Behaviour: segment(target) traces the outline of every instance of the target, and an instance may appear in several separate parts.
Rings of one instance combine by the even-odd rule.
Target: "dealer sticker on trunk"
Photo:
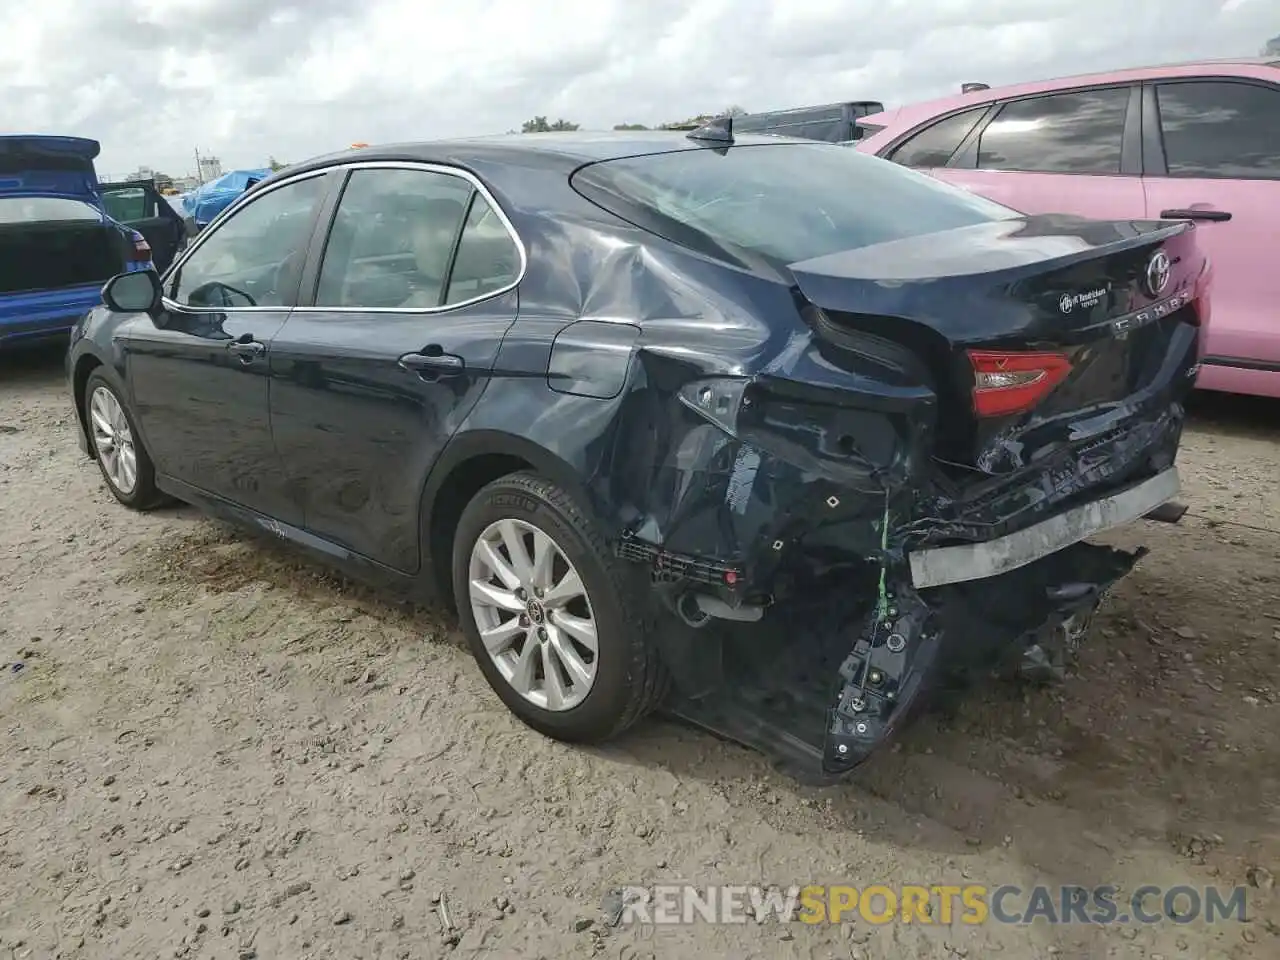
[[[1101,302],[1108,292],[1107,288],[1103,287],[1074,294],[1063,294],[1059,302],[1060,309],[1063,314],[1068,314],[1078,307],[1088,309],[1096,306]]]

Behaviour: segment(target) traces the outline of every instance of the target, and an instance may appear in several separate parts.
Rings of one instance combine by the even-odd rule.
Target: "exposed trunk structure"
[[[122,236],[100,223],[52,222],[0,225],[0,294],[61,288],[78,284],[102,283],[120,271],[125,257]]]

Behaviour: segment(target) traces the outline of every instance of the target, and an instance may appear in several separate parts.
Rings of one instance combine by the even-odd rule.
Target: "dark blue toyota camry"
[[[73,333],[68,369],[82,444],[119,502],[143,510],[172,497],[303,547],[359,576],[455,607],[478,664],[500,699],[533,729],[569,742],[617,736],[657,706],[772,754],[798,773],[831,778],[848,772],[906,722],[940,685],[1000,662],[1051,677],[1073,653],[1101,599],[1142,555],[1088,542],[1092,534],[1133,520],[1178,517],[1176,458],[1209,278],[1190,223],[1022,215],[899,166],[831,144],[736,134],[727,120],[694,131],[515,136],[363,148],[288,167],[237,201],[164,273],[120,274]]]

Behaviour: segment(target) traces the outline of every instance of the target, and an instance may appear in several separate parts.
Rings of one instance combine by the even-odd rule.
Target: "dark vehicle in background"
[[[96,141],[74,137],[26,135],[0,137],[0,349],[65,336],[75,322],[101,301],[100,291],[105,281],[123,270],[151,270],[151,250],[142,233],[112,219],[103,209],[93,162],[101,148]]]
[[[686,136],[669,132],[518,136],[357,149],[293,166],[243,196],[164,274],[118,276],[73,334],[68,366],[81,443],[120,502],[142,510],[173,496],[310,550],[355,574],[455,604],[477,662],[501,700],[532,728],[568,741],[597,741],[618,735],[659,704],[822,778],[845,774],[902,726],[938,685],[1002,659],[1051,674],[1069,656],[1103,595],[1142,555],[1084,542],[1090,534],[1148,515],[1178,492],[1177,454],[1208,275],[1190,223],[1023,215],[905,168],[837,145],[736,133],[724,120]]]
[[[850,143],[859,140],[866,133],[857,121],[864,117],[882,112],[885,105],[875,101],[856,101],[747,114],[734,118],[734,130],[739,133],[754,133],[793,137],[835,143]]]
[[[111,218],[136,230],[145,237],[152,250],[152,258],[157,270],[164,271],[181,250],[185,248],[189,233],[193,234],[180,211],[161,194],[152,180],[103,183],[100,190],[105,210]]]

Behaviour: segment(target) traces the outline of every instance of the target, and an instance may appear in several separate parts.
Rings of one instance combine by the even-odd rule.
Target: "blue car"
[[[101,302],[101,287],[113,274],[153,269],[151,247],[142,233],[109,217],[104,206],[94,165],[101,144],[91,139],[62,136],[16,135],[0,137],[0,350],[65,336],[80,317]]]
[[[231,171],[198,187],[184,196],[182,200],[185,211],[192,219],[195,232],[205,227],[233,202],[259,182],[267,178],[273,172],[268,168]]]

